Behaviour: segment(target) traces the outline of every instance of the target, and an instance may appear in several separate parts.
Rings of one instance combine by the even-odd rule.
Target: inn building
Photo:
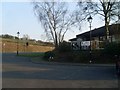
[[[69,40],[71,43],[73,50],[88,50],[90,47],[90,31],[89,31],[76,35],[76,38],[73,38]],[[91,30],[91,48],[94,49],[103,49],[105,39],[106,35],[106,33],[105,26],[101,26],[103,27],[96,28],[93,30]],[[109,42],[120,42],[120,21],[115,24],[109,25]]]

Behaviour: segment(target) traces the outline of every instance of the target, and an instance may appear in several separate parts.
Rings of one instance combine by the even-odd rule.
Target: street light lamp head
[[[93,19],[91,16],[91,14],[87,19],[89,23],[92,23],[92,19]]]
[[[20,34],[20,32],[17,32],[17,34]]]

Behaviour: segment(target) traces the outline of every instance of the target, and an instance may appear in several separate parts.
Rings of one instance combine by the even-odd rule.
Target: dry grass
[[[19,50],[18,48],[19,52],[43,52],[50,51],[54,49],[54,47],[48,46],[43,46],[30,44],[28,47],[24,46],[24,44],[23,43],[19,43]],[[5,52],[16,52],[17,50],[17,43],[13,41],[9,40],[0,40],[0,44],[1,48],[0,46],[0,51]]]

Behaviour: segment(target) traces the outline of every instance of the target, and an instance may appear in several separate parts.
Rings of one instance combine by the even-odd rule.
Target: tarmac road
[[[19,57],[14,53],[3,53],[2,58],[2,87],[5,88],[117,88],[118,86],[118,82],[117,77],[115,74],[115,66],[99,65],[100,66],[78,65],[66,65],[42,63],[36,64],[31,62],[31,58],[23,57]]]

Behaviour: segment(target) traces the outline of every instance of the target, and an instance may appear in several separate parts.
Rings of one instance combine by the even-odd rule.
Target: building
[[[91,30],[91,48],[94,49],[102,49],[103,48],[106,34],[105,26],[104,26],[97,28],[93,30]],[[84,49],[85,50],[90,49],[90,31],[80,34],[76,35],[76,38],[71,39],[69,40],[71,43],[73,50],[79,50]],[[109,42],[120,42],[120,23],[116,23],[116,24],[109,25]]]

